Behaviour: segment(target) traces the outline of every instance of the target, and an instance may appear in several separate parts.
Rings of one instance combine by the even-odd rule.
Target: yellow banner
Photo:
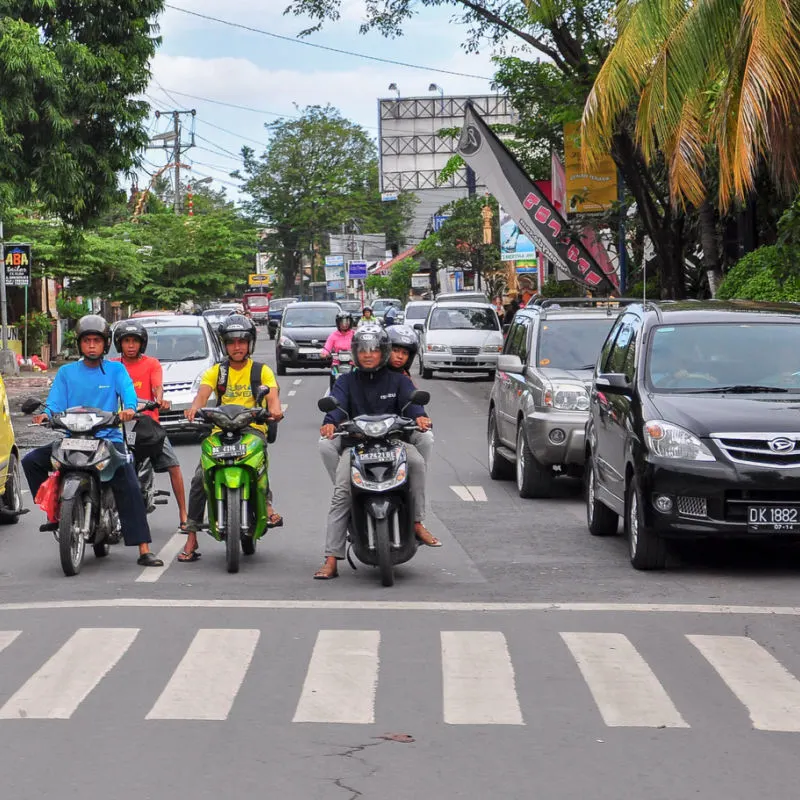
[[[617,199],[617,171],[616,166],[610,154],[602,159],[589,172],[584,169],[581,159],[580,124],[576,122],[564,124],[564,141],[567,200],[570,212],[585,213],[607,211]]]
[[[271,280],[269,275],[265,274],[250,274],[248,280],[249,286],[261,286],[265,287],[271,285]]]

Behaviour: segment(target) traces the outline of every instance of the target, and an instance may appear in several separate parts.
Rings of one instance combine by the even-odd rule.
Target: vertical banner
[[[606,274],[582,242],[571,235],[566,221],[529,177],[513,156],[481,118],[471,103],[467,100],[464,121],[457,151],[479,176],[523,232],[548,259],[566,269],[575,280],[599,292],[611,293],[616,291],[616,274]]]
[[[552,150],[551,155],[551,173],[552,201],[555,208],[562,216],[566,218],[568,212],[567,203],[567,188],[565,168],[556,152]]]
[[[569,205],[564,211],[580,213],[595,213],[609,210],[617,200],[617,167],[610,154],[600,160],[589,171],[584,168],[581,157],[580,122],[564,124],[565,173],[566,177],[566,192]]]
[[[536,274],[538,270],[538,264],[536,248],[529,238],[520,231],[519,227],[510,214],[500,207],[499,221],[500,225],[500,242],[501,262],[511,262],[516,273],[523,273]]]

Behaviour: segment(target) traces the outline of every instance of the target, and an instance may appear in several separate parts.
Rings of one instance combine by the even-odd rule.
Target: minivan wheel
[[[618,528],[619,518],[617,514],[597,499],[596,493],[597,479],[594,460],[590,454],[586,460],[584,479],[587,520],[587,526],[592,536],[609,536],[616,535]]]
[[[493,407],[489,414],[487,430],[488,458],[488,466],[489,474],[492,480],[506,480],[511,478],[513,474],[513,467],[504,457],[497,452],[500,445],[496,421],[496,411]]]
[[[516,479],[519,496],[523,498],[536,498],[549,497],[552,491],[553,473],[551,468],[540,463],[528,446],[524,426],[520,424],[518,430],[516,448]]]
[[[285,365],[279,363],[276,365],[276,369],[277,375],[281,376],[285,376],[286,374],[286,369]]]
[[[420,355],[420,374],[423,379],[429,380],[433,378],[433,370],[425,367]]]
[[[656,532],[645,524],[642,494],[636,477],[632,476],[626,492],[626,508],[625,531],[628,540],[631,565],[637,570],[660,570],[666,566],[667,554],[667,546],[665,540],[658,536]]]

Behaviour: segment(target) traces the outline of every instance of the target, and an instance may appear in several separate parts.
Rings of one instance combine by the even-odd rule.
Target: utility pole
[[[173,122],[173,128],[172,132],[155,136],[151,140],[148,149],[167,149],[167,143],[171,141],[172,145],[172,154],[171,159],[174,166],[174,180],[173,189],[174,193],[173,208],[175,214],[180,215],[183,210],[182,194],[180,181],[181,163],[181,155],[195,145],[194,125],[192,125],[190,142],[184,145],[182,141],[182,134],[181,115],[190,115],[193,120],[196,115],[196,109],[187,110],[155,111],[155,116],[158,120],[163,115],[171,115]],[[154,144],[158,141],[162,144]]]

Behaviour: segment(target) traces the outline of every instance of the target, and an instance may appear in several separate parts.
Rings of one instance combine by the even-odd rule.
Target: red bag
[[[34,502],[47,514],[48,522],[58,522],[60,514],[59,492],[60,482],[60,472],[51,472],[49,476],[41,485],[36,495]]]

